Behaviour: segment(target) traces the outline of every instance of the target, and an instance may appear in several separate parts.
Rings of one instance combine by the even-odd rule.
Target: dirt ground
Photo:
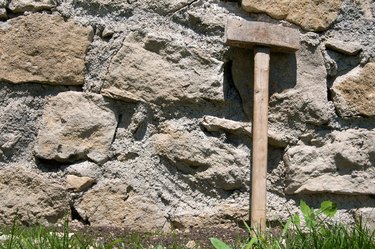
[[[166,248],[213,248],[209,239],[213,237],[221,239],[228,244],[233,246],[242,244],[248,237],[247,230],[239,228],[233,229],[228,229],[212,227],[201,229],[186,229],[183,231],[178,230],[168,233],[157,232],[149,233],[125,230],[125,229],[113,227],[102,227],[80,226],[79,227],[71,226],[71,232],[76,233],[93,238],[96,238],[99,242],[109,243],[119,239],[123,242],[125,242],[126,248],[142,248],[138,245],[141,245],[146,248],[157,247],[159,244]]]

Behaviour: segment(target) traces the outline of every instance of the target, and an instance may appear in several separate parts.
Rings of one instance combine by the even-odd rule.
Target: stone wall
[[[301,49],[295,54],[271,54],[270,80],[268,195],[268,217],[271,222],[282,219],[295,210],[301,198],[316,208],[322,200],[329,199],[338,203],[341,217],[349,222],[358,215],[364,215],[369,223],[374,222],[375,168],[375,4],[372,0],[297,0],[289,1],[151,0],[0,0],[0,224],[10,224],[17,212],[23,222],[58,222],[69,212],[73,219],[92,226],[111,225],[143,230],[185,228],[196,226],[235,226],[248,218],[250,174],[253,51],[224,45],[224,30],[227,17],[234,16],[249,20],[280,24],[300,30]]]

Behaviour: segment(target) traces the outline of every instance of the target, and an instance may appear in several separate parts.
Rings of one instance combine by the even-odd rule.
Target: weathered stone
[[[234,121],[226,119],[214,117],[215,116],[204,116],[202,121],[201,124],[206,130],[211,132],[220,131],[225,131],[229,132],[233,134],[242,135],[246,135],[250,136],[252,132],[251,128],[251,124],[249,123]]]
[[[354,55],[358,53],[362,50],[361,45],[360,43],[354,42],[343,42],[343,41],[331,38],[326,41],[325,46],[327,48],[338,51],[339,52],[350,55]]]
[[[109,108],[109,103],[105,101],[101,95],[76,92],[64,92],[50,99],[44,110],[43,125],[39,132],[35,152],[36,156],[41,158],[63,162],[70,162],[76,160],[88,158],[96,162],[100,163],[106,160],[108,156],[109,150],[116,128],[117,123],[115,115]]]
[[[100,178],[101,176],[100,166],[92,162],[88,161],[84,161],[79,163],[70,165],[64,169],[64,172],[68,174],[79,176],[86,176],[91,178],[96,179]]]
[[[64,218],[64,216],[70,211],[68,195],[63,186],[62,186],[57,182],[41,176],[30,170],[28,170],[20,166],[12,166],[0,170],[0,197],[1,201],[0,210],[0,225],[11,225],[15,218],[18,217],[22,223],[40,223],[47,222],[54,223]]]
[[[374,229],[375,227],[375,217],[374,208],[372,207],[366,207],[362,208],[356,209],[354,214],[357,221],[361,220],[365,226],[371,229]]]
[[[364,14],[364,17],[367,19],[372,19],[373,17],[372,10],[373,6],[372,8],[373,1],[371,0],[354,0],[354,1],[361,9]]]
[[[322,175],[312,179],[308,180],[297,190],[293,193],[295,194],[304,193],[302,194],[330,193],[334,194],[351,195],[375,195],[375,181],[373,180],[375,176],[375,172],[370,172],[359,174],[353,175],[342,175],[344,176],[334,174],[330,175],[328,174]]]
[[[361,194],[365,194],[373,195],[375,192],[374,184],[375,170],[371,167],[375,162],[375,130],[370,131],[349,129],[345,131],[334,131],[325,138],[317,138],[314,144],[308,145],[302,144],[288,149],[284,157],[285,164],[287,168],[286,189],[286,194],[307,193],[330,193],[354,195]]]
[[[212,58],[207,60],[206,56],[201,52],[200,48],[176,47],[170,39],[168,34],[163,34],[167,37],[147,37],[142,43],[134,41],[134,37],[128,36],[119,52],[113,58],[108,70],[108,76],[101,91],[104,96],[114,97],[128,101],[142,101],[156,103],[164,103],[174,101],[189,101],[202,99],[223,100],[222,85],[222,73],[221,68],[223,63]]]
[[[243,0],[242,5],[243,9],[249,12],[256,13],[265,13],[276,19],[284,19],[301,26],[303,29],[311,31],[321,31],[327,29],[330,24],[337,18],[342,0],[325,0],[321,1],[301,0],[276,0],[278,1],[270,0],[261,1],[253,0]]]
[[[350,117],[360,115],[370,117],[375,117],[375,62],[370,62],[362,68],[358,67],[354,69],[346,75],[337,78],[333,84],[333,86],[331,89],[333,93],[334,104],[339,115],[343,117]]]
[[[17,13],[19,13],[27,11],[34,11],[32,12],[44,10],[49,10],[57,5],[57,4],[56,0],[11,0],[9,4],[9,8],[12,12]]]
[[[246,151],[221,142],[215,138],[209,138],[203,135],[196,134],[192,134],[185,132],[179,132],[173,129],[166,128],[166,134],[157,134],[152,137],[158,154],[167,159],[179,170],[186,174],[190,174],[196,179],[204,181],[219,189],[230,190],[242,188],[246,187],[246,180],[247,166],[249,162],[249,155]]]
[[[248,214],[249,210],[246,204],[240,205],[234,203],[226,204],[221,203],[221,204],[216,206],[193,212],[187,212],[184,210],[178,210],[172,214],[170,218],[171,222],[173,228],[181,229],[195,227],[219,227],[228,229],[236,227],[235,223],[239,224],[248,218]],[[231,221],[224,222],[223,218],[229,216]]]
[[[90,43],[92,30],[91,28],[83,28],[71,21],[65,22],[63,18],[56,15],[35,14],[14,18],[0,25],[0,80],[8,81],[14,83],[36,82],[38,83],[68,85],[83,85],[85,68],[84,60],[86,52]]]
[[[252,137],[252,131],[251,124],[249,123],[234,121],[226,119],[219,118],[211,116],[204,116],[201,124],[206,130],[210,132],[214,132],[221,131],[226,132],[240,136],[245,136]],[[294,138],[277,129],[276,127],[269,127],[268,134],[268,141],[271,146],[280,147],[285,147],[291,143],[295,143]]]
[[[66,186],[69,191],[71,189],[77,192],[85,191],[89,189],[92,185],[96,183],[96,180],[90,177],[81,177],[73,175],[67,175],[66,178]]]
[[[137,228],[143,231],[149,231],[169,228],[167,223],[165,210],[163,210],[164,205],[161,203],[157,203],[146,196],[139,195],[133,191],[132,187],[118,181],[112,181],[98,185],[85,193],[75,208],[83,218],[88,220],[92,226],[108,226],[123,227],[131,229]]]

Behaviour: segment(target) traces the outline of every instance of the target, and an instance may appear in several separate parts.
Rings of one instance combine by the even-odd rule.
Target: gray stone
[[[36,82],[40,83],[58,85],[83,85],[84,81],[84,73],[85,67],[84,60],[86,52],[90,43],[92,29],[81,27],[72,21],[65,22],[63,18],[56,15],[36,14],[25,16],[21,16],[10,20],[0,25],[0,52],[1,56],[0,65],[0,80],[16,83]]]
[[[157,153],[161,156],[167,159],[179,170],[187,174],[192,175],[194,179],[210,183],[214,187],[219,189],[230,190],[242,188],[246,188],[246,183],[247,165],[249,165],[249,152],[221,142],[214,138],[210,138],[197,134],[190,134],[186,132],[181,132],[177,131],[171,127],[167,126],[164,130],[168,133],[154,135],[152,138],[154,142]]]
[[[39,223],[55,223],[63,219],[70,209],[69,204],[69,198],[65,189],[58,181],[49,179],[42,176],[38,173],[20,166],[11,166],[13,167],[2,168],[0,171],[0,197],[2,205],[0,205],[0,225],[11,225],[16,217],[17,216],[21,222],[30,224],[38,222]]]
[[[80,176],[71,175],[67,175],[66,178],[66,188],[69,190],[73,190],[77,192],[80,192],[88,190],[93,185],[96,183],[96,180],[90,177]]]
[[[207,131],[211,132],[215,132],[220,131],[242,136],[252,137],[252,131],[251,124],[249,123],[234,121],[226,119],[219,118],[211,116],[204,116],[201,124]],[[278,127],[270,126],[268,132],[268,141],[271,146],[280,147],[286,147],[288,144],[295,143],[294,138],[284,132],[276,128]]]
[[[35,152],[36,156],[41,158],[63,162],[71,162],[77,160],[89,158],[95,162],[101,163],[107,159],[109,155],[109,148],[112,142],[115,132],[117,123],[115,115],[109,107],[109,103],[105,101],[102,95],[77,92],[64,92],[50,99],[44,111],[43,124],[39,132]]]
[[[357,67],[347,74],[337,78],[333,84],[331,90],[333,93],[333,98],[335,106],[340,116],[345,117],[350,117],[360,115],[368,117],[375,117],[375,62],[370,62],[363,67]]]
[[[343,41],[332,38],[331,38],[326,41],[325,46],[327,48],[338,51],[339,52],[350,55],[354,55],[358,53],[362,50],[361,44],[357,42],[343,42]]]
[[[249,211],[246,204],[241,205],[237,205],[236,203],[225,204],[221,203],[211,208],[207,208],[203,210],[189,213],[183,210],[179,210],[170,217],[172,225],[176,228],[180,229],[187,228],[191,228],[200,226],[209,227],[213,227],[227,229],[232,229],[235,227],[233,222],[220,222],[221,218],[229,215],[233,221],[240,222],[244,220],[248,219],[248,213]]]
[[[365,208],[360,208],[356,210],[355,211],[355,216],[356,220],[360,220],[363,221],[363,225],[364,225],[370,229],[372,229],[372,231],[375,226],[375,217],[374,208],[372,207],[363,207]]]
[[[68,174],[70,174],[78,176],[86,176],[95,179],[97,179],[101,177],[101,173],[100,166],[92,162],[86,161],[70,165],[64,169],[64,173],[65,172]]]
[[[361,10],[364,14],[364,17],[367,19],[372,19],[373,17],[373,9],[372,11],[373,5],[373,1],[371,0],[354,0],[354,3],[358,5],[361,9]]]
[[[325,138],[315,138],[321,141],[314,144],[302,144],[289,148],[284,157],[284,161],[287,169],[285,190],[287,194],[308,193],[328,193],[352,195],[371,195],[375,193],[374,182],[374,177],[375,171],[371,167],[375,162],[375,131],[349,129],[345,131],[334,131]]]
[[[324,64],[324,60],[319,48],[312,48],[303,44],[296,55],[296,71],[296,85],[292,88],[286,89],[283,91],[271,94],[270,99],[269,119],[271,123],[283,122],[286,124],[291,125],[290,121],[293,120],[293,126],[299,126],[303,127],[306,123],[316,125],[320,125],[328,123],[334,118],[334,109],[332,103],[329,102],[327,98],[327,89],[326,82],[327,72]]]
[[[21,13],[26,11],[30,11],[34,12],[44,10],[49,10],[57,5],[57,1],[55,0],[10,0],[9,7],[10,10],[15,13]]]
[[[216,131],[226,131],[232,133],[232,134],[243,135],[251,136],[252,131],[251,128],[251,124],[249,123],[234,121],[226,119],[214,117],[212,116],[204,116],[202,122],[201,120],[201,124],[206,130],[211,132]]]

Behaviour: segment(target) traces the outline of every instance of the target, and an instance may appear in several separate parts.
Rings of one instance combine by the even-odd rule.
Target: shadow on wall
[[[253,50],[232,47],[228,50],[227,57],[227,61],[224,70],[224,97],[227,99],[231,99],[236,93],[240,97],[242,104],[243,110],[246,115],[247,119],[251,119],[252,115],[253,101],[253,89],[254,67],[254,54]],[[269,91],[270,96],[276,93],[280,93],[287,89],[295,87],[297,76],[297,63],[295,54],[275,53],[271,53],[270,60],[270,68]]]

